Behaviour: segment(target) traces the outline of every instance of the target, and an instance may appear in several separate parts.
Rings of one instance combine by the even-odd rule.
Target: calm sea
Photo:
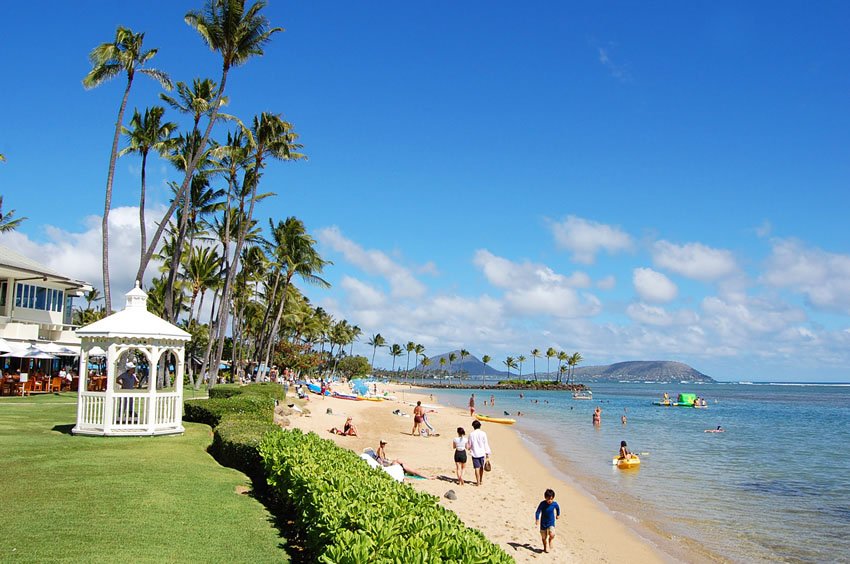
[[[850,384],[737,384],[675,385],[623,384],[593,384],[593,401],[573,400],[569,393],[525,391],[523,400],[516,391],[476,391],[478,411],[488,415],[523,412],[514,428],[552,464],[634,528],[672,550],[671,554],[701,554],[739,562],[850,562]],[[694,392],[708,401],[709,409],[652,406],[665,390],[673,397],[682,392]],[[642,466],[638,471],[618,471],[610,462],[624,439],[633,452],[641,454]],[[466,407],[469,390],[432,390],[441,403]],[[593,428],[590,417],[596,405],[603,409],[601,427]],[[480,405],[493,393],[497,403],[493,408]],[[704,433],[722,424],[725,433]]]

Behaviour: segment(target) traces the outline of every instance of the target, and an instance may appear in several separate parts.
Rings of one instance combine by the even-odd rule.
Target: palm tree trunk
[[[109,273],[109,250],[108,246],[109,240],[109,215],[111,208],[112,191],[115,167],[117,159],[118,147],[123,119],[133,79],[129,74],[126,87],[118,113],[109,163],[104,206],[104,212],[102,220],[102,269],[104,293],[104,306],[106,315],[111,314],[111,287]]]
[[[142,151],[142,157],[141,180],[140,203],[139,207],[140,227],[140,262],[143,258],[147,245],[146,233],[145,212],[146,190],[146,169],[147,151]]]
[[[288,277],[284,285],[278,311],[271,329],[260,343],[265,348],[264,361],[267,366],[271,355],[271,349],[276,338],[280,320],[284,310],[286,295],[288,288]],[[280,277],[280,270],[278,269],[276,273],[275,282],[273,288],[272,296],[270,300],[264,316],[262,327],[267,327],[268,317],[276,299],[276,293]]]

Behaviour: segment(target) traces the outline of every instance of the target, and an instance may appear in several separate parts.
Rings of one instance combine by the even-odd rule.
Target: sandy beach
[[[379,440],[387,441],[386,452],[388,457],[398,459],[434,479],[405,479],[411,486],[439,497],[442,505],[456,513],[464,523],[481,531],[491,540],[501,546],[518,562],[599,562],[612,561],[657,562],[670,561],[669,557],[618,520],[595,500],[580,490],[557,478],[526,446],[510,425],[483,423],[492,450],[491,461],[494,470],[485,474],[482,486],[476,487],[470,459],[463,477],[470,483],[459,487],[455,482],[452,438],[456,437],[456,427],[463,427],[468,434],[472,429],[468,410],[439,406],[420,390],[390,385],[378,387],[379,393],[386,391],[397,399],[379,402],[346,400],[310,394],[310,415],[291,419],[291,426],[316,433],[358,453],[367,448],[377,448]],[[557,535],[551,551],[543,554],[540,535],[534,521],[534,512],[546,488],[554,489],[562,513],[556,529]],[[428,417],[440,436],[411,436],[413,407],[417,399],[434,408]],[[353,417],[359,437],[333,435],[328,430],[334,427],[343,427],[347,416]],[[450,489],[456,493],[457,500],[450,500],[443,496]],[[410,417],[393,414],[397,409]]]

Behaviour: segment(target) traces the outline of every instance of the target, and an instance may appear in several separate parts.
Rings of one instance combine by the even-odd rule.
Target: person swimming
[[[710,429],[704,430],[704,432],[709,433],[721,433],[725,431],[720,424],[714,429]]]

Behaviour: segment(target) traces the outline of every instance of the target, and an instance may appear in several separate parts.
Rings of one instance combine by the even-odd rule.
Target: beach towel
[[[371,449],[366,449],[372,453],[370,454],[364,451],[364,453],[360,455],[360,458],[366,461],[369,466],[373,468],[381,468],[387,473],[396,481],[403,482],[405,476],[404,471],[401,465],[397,464],[385,467],[378,463],[374,456],[374,451]]]

